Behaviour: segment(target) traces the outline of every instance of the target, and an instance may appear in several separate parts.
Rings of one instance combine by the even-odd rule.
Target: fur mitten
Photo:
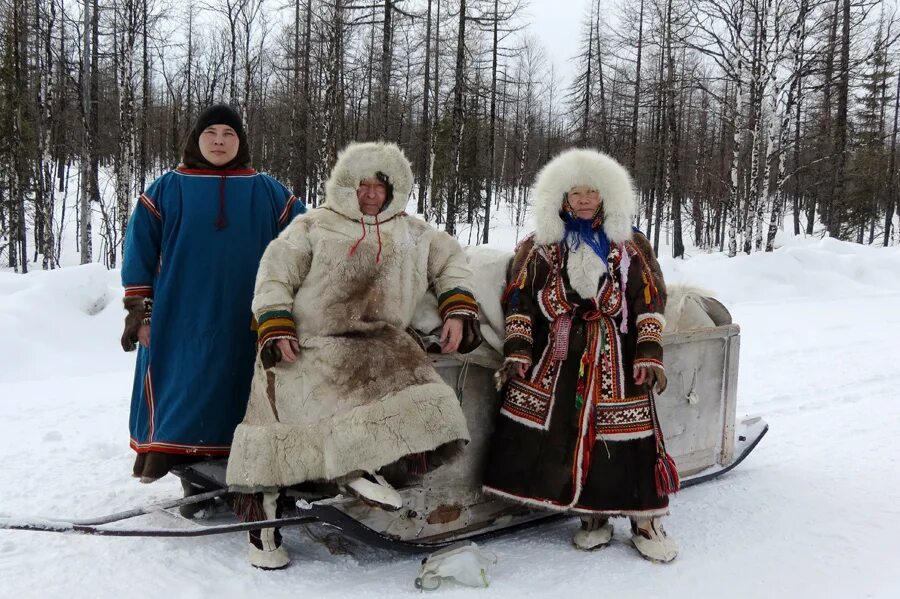
[[[127,352],[135,350],[138,339],[138,332],[141,326],[145,324],[149,325],[152,313],[152,306],[153,302],[152,298],[134,296],[124,298],[124,306],[127,312],[125,320],[125,325],[121,340],[123,350]]]

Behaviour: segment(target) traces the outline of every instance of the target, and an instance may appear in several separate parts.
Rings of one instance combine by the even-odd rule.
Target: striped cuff
[[[438,299],[439,307],[438,307],[442,320],[446,321],[449,317],[457,317],[477,319],[479,313],[478,306],[472,294],[468,291],[458,288],[454,288],[440,295]]]
[[[124,289],[124,297],[140,297],[153,298],[153,289],[152,285],[127,285]]]
[[[533,343],[532,330],[532,319],[528,316],[517,314],[511,314],[505,318],[505,327],[506,341],[524,341],[530,345]]]
[[[297,340],[296,328],[293,316],[291,312],[286,310],[276,310],[263,313],[258,318],[258,343],[260,348],[268,342],[277,339],[286,339]]]
[[[645,313],[639,315],[636,320],[637,334],[637,343],[652,342],[662,345],[662,333],[665,326],[665,319],[663,315],[659,313]]]

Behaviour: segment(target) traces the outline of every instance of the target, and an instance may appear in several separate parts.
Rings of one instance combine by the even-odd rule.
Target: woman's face
[[[373,216],[378,214],[381,210],[385,202],[387,191],[385,185],[375,177],[371,177],[360,182],[356,192],[360,210],[363,214]]]
[[[206,161],[215,166],[222,166],[229,163],[236,157],[239,147],[239,137],[233,128],[227,125],[220,124],[207,127],[201,134],[199,138],[199,147],[202,155]]]
[[[573,186],[568,193],[567,200],[571,208],[578,218],[587,219],[592,219],[601,203],[599,192],[586,186]]]

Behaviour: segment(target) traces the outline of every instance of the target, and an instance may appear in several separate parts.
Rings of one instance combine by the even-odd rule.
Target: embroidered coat
[[[266,246],[290,220],[306,208],[277,180],[252,170],[208,171],[179,168],[158,178],[143,193],[131,216],[125,238],[122,277],[126,297],[152,298],[150,348],[139,347],[133,387],[130,420],[131,447],[139,453],[153,452],[206,455],[227,455],[234,430],[245,411],[253,364],[255,335],[252,331],[251,301],[256,270]]]
[[[655,470],[662,443],[648,386],[635,384],[633,369],[638,365],[662,367],[662,336],[666,291],[661,272],[648,240],[630,227],[634,206],[630,178],[624,168],[601,153],[575,149],[556,158],[539,174],[535,196],[536,232],[519,245],[509,271],[511,282],[503,301],[506,315],[505,361],[528,365],[525,379],[513,377],[502,390],[504,397],[492,441],[484,482],[485,491],[508,499],[554,510],[606,515],[653,516],[667,513],[668,498],[657,493]],[[586,185],[599,191],[603,202],[603,226],[610,243],[607,267],[585,243],[572,247],[565,240],[560,211],[564,192],[576,185]]]
[[[477,323],[477,306],[471,292],[471,272],[457,240],[403,211],[412,186],[412,170],[404,154],[393,143],[352,144],[340,154],[327,185],[324,205],[298,218],[267,248],[258,273],[253,309],[260,324],[260,345],[277,338],[296,339],[301,347],[296,363],[282,361],[267,370],[257,358],[249,404],[242,424],[237,429],[227,471],[227,482],[234,491],[251,492],[287,486],[310,480],[332,480],[359,471],[373,472],[408,455],[427,452],[470,439],[458,398],[435,371],[426,353],[407,331],[417,304],[433,284],[443,319],[458,315]],[[355,191],[360,182],[378,172],[388,175],[395,196],[376,217],[361,214]]]

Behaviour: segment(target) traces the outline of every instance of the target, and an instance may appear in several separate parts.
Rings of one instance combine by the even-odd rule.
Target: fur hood
[[[533,214],[535,225],[535,241],[543,245],[561,242],[565,233],[564,223],[559,214],[562,208],[563,196],[572,186],[585,185],[600,192],[604,216],[604,229],[611,243],[619,243],[631,239],[633,221],[636,208],[635,193],[630,174],[621,164],[605,153],[588,149],[570,149],[559,154],[541,169],[537,176],[534,189]]]
[[[374,223],[376,217],[363,215],[359,209],[356,191],[360,181],[375,176],[376,172],[381,172],[387,175],[393,187],[393,197],[378,216],[378,220],[383,222],[396,215],[404,210],[413,184],[413,175],[411,165],[401,149],[393,143],[381,142],[368,142],[364,143],[351,143],[338,154],[337,161],[325,186],[325,201],[324,206],[358,222],[363,217],[367,223]]]

